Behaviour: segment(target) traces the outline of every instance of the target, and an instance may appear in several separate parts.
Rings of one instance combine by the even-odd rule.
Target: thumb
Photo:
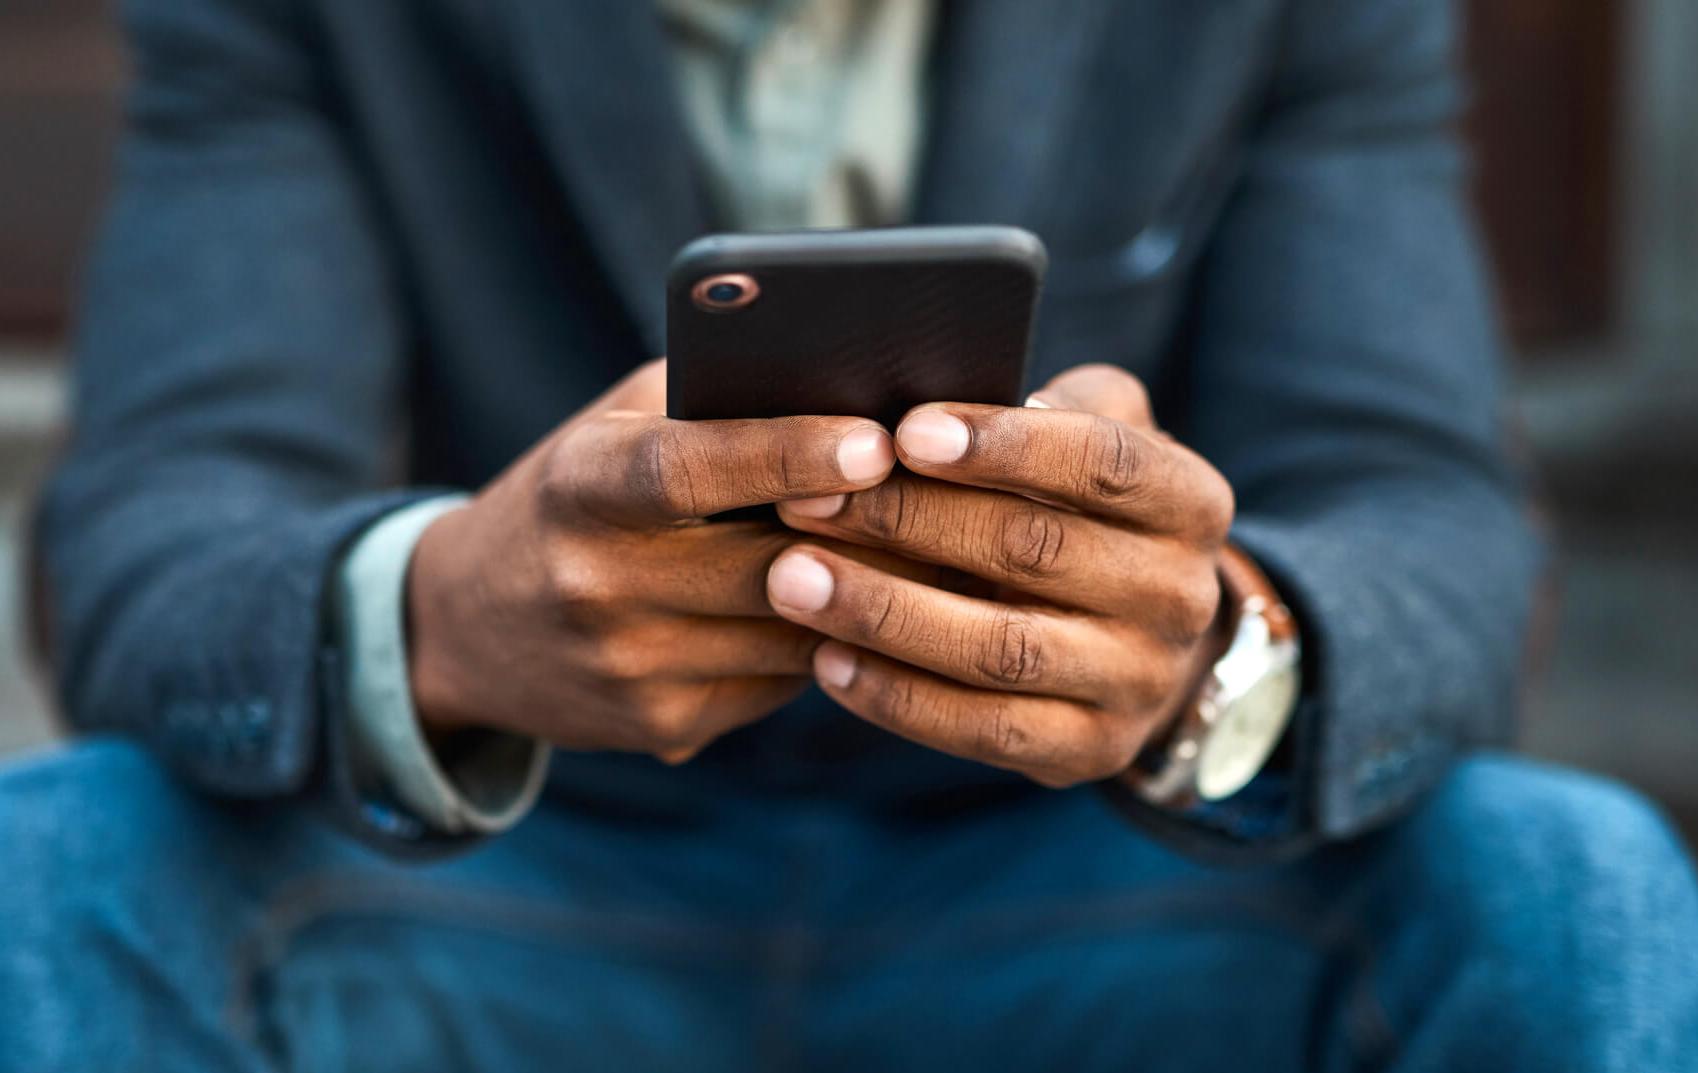
[[[1077,411],[1118,420],[1136,428],[1153,429],[1155,424],[1147,391],[1139,379],[1119,366],[1093,363],[1073,367],[1059,374],[1028,398],[1026,406]]]

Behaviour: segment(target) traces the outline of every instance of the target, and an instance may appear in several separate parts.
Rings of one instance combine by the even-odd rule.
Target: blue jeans
[[[392,863],[358,847],[296,810],[207,800],[180,786],[134,746],[100,741],[11,765],[0,777],[0,1070],[39,1073],[64,1070],[757,1070],[1323,1070],[1656,1071],[1698,1068],[1698,884],[1674,836],[1642,800],[1609,783],[1504,758],[1463,763],[1419,812],[1385,832],[1290,865],[1222,871],[1182,860],[1127,828],[1092,792],[1040,793],[901,823],[822,804],[777,809],[771,799],[716,799],[690,816],[600,815],[556,804],[472,855],[427,866]]]

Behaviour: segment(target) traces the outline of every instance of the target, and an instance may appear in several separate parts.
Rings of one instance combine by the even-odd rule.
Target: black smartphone
[[[1035,314],[1048,259],[1041,241],[1026,231],[998,225],[708,235],[680,251],[669,272],[667,305],[668,415],[680,419],[764,418],[797,415],[845,415],[872,418],[892,427],[910,407],[935,400],[1020,405]]]

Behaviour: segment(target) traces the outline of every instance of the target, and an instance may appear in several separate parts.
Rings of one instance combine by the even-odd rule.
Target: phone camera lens
[[[696,306],[703,311],[714,313],[725,313],[739,311],[750,305],[759,296],[759,286],[751,276],[739,273],[711,276],[697,282],[692,289],[691,296]]]

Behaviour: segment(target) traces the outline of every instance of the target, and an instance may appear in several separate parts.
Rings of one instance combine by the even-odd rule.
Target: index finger
[[[1011,492],[1061,504],[1086,513],[1158,531],[1224,532],[1232,514],[1232,494],[1224,478],[1198,456],[1152,428],[1142,429],[1112,418],[1070,410],[945,403],[916,407],[897,428],[896,445],[902,462],[915,472],[956,483]]]
[[[586,423],[564,444],[550,484],[569,504],[605,522],[632,527],[670,524],[783,500],[833,495],[868,488],[886,477],[895,463],[890,435],[874,421],[847,417],[791,417],[772,419],[685,421],[628,411],[609,411]]]

